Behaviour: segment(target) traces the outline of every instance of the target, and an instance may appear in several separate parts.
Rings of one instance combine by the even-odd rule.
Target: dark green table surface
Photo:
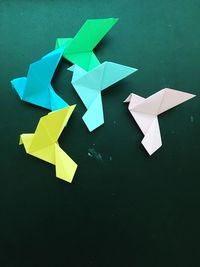
[[[0,267],[58,267],[62,266],[71,267],[144,267],[148,266],[157,267],[200,267],[200,93],[200,0],[146,0],[56,1],[44,0],[38,1],[0,0],[0,105],[1,113],[0,134],[1,164],[0,187]],[[53,80],[53,85],[58,94],[71,104],[77,103],[77,107],[67,127],[60,138],[60,145],[79,165],[73,184],[66,183],[56,178],[54,166],[27,155],[23,147],[18,146],[19,134],[34,131],[40,117],[47,114],[47,110],[20,101],[10,85],[10,79],[26,75],[29,64],[35,61],[54,48],[56,37],[73,37],[87,18],[106,18],[119,16],[119,21],[96,49],[95,52],[101,61],[107,60],[138,68],[138,72],[115,85],[103,93],[103,100],[105,115],[105,124],[92,133],[88,132],[81,118],[86,110],[70,84],[71,73],[66,70],[71,65],[63,59]],[[126,105],[122,103],[131,91],[146,97],[165,87],[173,88],[197,94],[197,97],[162,115],[159,119],[163,143],[162,147],[150,158],[140,143],[143,136],[129,113]]]

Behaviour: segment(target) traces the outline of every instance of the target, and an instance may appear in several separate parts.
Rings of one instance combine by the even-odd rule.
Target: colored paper
[[[52,87],[51,82],[55,71],[59,63],[63,53],[64,49],[60,47],[60,49],[55,50],[43,57],[39,60],[31,64],[29,68],[27,77],[23,77],[12,80],[11,83],[13,87],[16,91],[21,99],[22,100],[42,107],[54,111],[65,107],[69,105],[61,98],[57,95]]]
[[[41,159],[55,165],[56,173],[57,177],[71,183],[73,179],[75,172],[77,168],[77,164],[61,149],[57,141],[59,137],[67,123],[76,105],[72,105],[56,111],[51,112],[44,116],[40,119],[37,127],[35,133],[31,134],[20,134],[20,144],[23,144],[27,153],[31,155]]]
[[[122,65],[111,62],[104,62],[92,70],[88,72],[83,69],[77,65],[74,65],[69,68],[73,73],[72,80],[72,84],[87,109],[86,112],[82,118],[87,127],[89,131],[92,131],[104,123],[104,118],[102,100],[101,92],[105,89],[119,81],[131,74],[138,70],[137,69]]]
[[[195,95],[180,91],[175,90],[173,89],[165,88],[152,95],[146,99],[135,94],[131,93],[128,98],[124,102],[130,103],[129,104],[128,108],[133,117],[140,128],[144,135],[142,142],[143,145],[149,154],[151,155],[158,149],[162,146],[159,123],[158,122],[158,115],[196,96]]]
[[[56,48],[63,47],[65,48],[63,55],[66,59],[88,71],[94,68],[101,63],[93,52],[93,50],[102,39],[110,30],[114,26],[118,20],[117,18],[109,18],[107,19],[88,19],[83,25],[74,38],[57,38],[56,43]]]

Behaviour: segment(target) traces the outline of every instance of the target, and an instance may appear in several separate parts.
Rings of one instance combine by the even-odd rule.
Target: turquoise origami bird
[[[17,78],[11,81],[12,87],[14,88],[21,99],[22,100],[42,107],[48,109],[52,111],[60,109],[65,107],[69,105],[61,98],[57,95],[52,87],[51,82],[55,71],[59,63],[62,56],[64,50],[62,47],[51,52],[43,57],[39,60],[31,64],[29,68],[27,77]]]
[[[73,72],[72,80],[72,84],[87,109],[87,110],[82,118],[87,127],[89,131],[92,131],[104,123],[104,118],[102,100],[101,92],[105,89],[126,77],[131,74],[137,71],[137,69],[122,65],[111,62],[104,62],[92,70],[88,72],[76,65],[71,66],[71,67],[67,69]]]
[[[63,56],[64,58],[88,71],[94,68],[101,63],[93,52],[93,50],[102,39],[118,21],[118,18],[108,18],[104,19],[89,19],[83,24],[81,28],[75,36],[74,38],[57,38],[55,48],[64,47],[64,51]]]

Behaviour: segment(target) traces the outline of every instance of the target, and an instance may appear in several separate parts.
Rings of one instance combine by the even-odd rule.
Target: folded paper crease
[[[162,142],[161,138],[160,129],[158,121],[158,115],[196,96],[195,95],[188,93],[168,88],[165,88],[147,98],[146,99],[135,94],[131,93],[123,102],[129,103],[128,108],[133,117],[143,133],[144,137],[142,143],[147,152],[151,155],[162,146]]]
[[[56,171],[56,176],[59,178],[71,183],[77,168],[77,164],[61,149],[58,143],[58,139],[67,123],[76,105],[72,105],[56,111],[51,112],[44,116],[40,119],[37,127],[35,133],[31,134],[20,134],[20,144],[24,145],[26,153],[48,162],[55,165]]]
[[[91,70],[100,64],[99,60],[93,52],[93,50],[97,45],[110,30],[117,22],[119,20],[116,18],[108,18],[104,19],[88,19],[82,26],[74,38],[57,38],[55,47],[58,48],[63,47],[64,49],[63,57],[70,61],[70,62],[79,66],[87,71]]]
[[[51,52],[43,57],[39,60],[31,64],[28,71],[27,77],[16,78],[11,81],[12,86],[19,96],[21,100],[25,101],[38,106],[48,109],[52,111],[60,109],[65,107],[69,105],[61,98],[61,97],[57,95],[52,86],[51,81],[64,51],[62,47]]]
[[[68,69],[73,72],[72,81],[72,85],[84,104],[87,110],[85,114],[84,114],[82,118],[87,127],[89,131],[92,131],[104,123],[104,117],[102,99],[101,92],[110,86],[123,79],[129,75],[137,71],[137,69],[115,63],[106,61],[96,67],[90,71],[86,71],[77,65],[74,65]]]

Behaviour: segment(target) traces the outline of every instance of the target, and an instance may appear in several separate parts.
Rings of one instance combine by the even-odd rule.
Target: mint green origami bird
[[[69,68],[70,71],[73,71],[72,84],[75,90],[83,102],[87,110],[82,118],[87,127],[89,131],[92,131],[104,123],[104,116],[103,109],[101,92],[105,89],[126,77],[131,74],[138,70],[137,69],[130,67],[118,64],[111,62],[105,62],[88,72],[83,69],[77,65],[74,65]]]
[[[74,38],[56,38],[56,48],[65,47],[63,57],[87,71],[91,70],[100,64],[99,60],[93,52],[93,50],[102,39],[110,30],[114,26],[118,20],[117,18],[109,18],[105,19],[88,19],[83,25]]]

